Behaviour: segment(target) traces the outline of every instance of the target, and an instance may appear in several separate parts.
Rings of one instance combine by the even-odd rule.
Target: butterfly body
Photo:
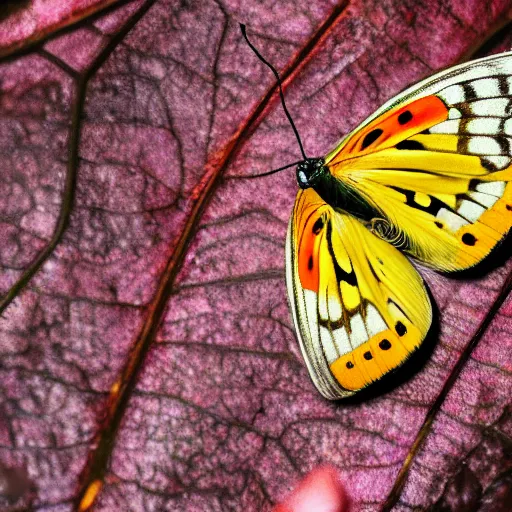
[[[312,187],[315,191],[324,201],[335,209],[342,210],[358,218],[369,221],[377,215],[377,211],[359,194],[347,183],[336,178],[330,171],[323,158],[318,158],[314,159],[308,159],[300,163],[297,167],[297,181],[300,188],[304,190]]]
[[[505,53],[452,68],[419,83],[388,102],[347,136],[324,158],[307,158],[297,166],[297,181],[300,188],[288,229],[286,259],[288,295],[301,349],[312,380],[323,396],[332,400],[349,396],[398,368],[417,350],[427,335],[432,319],[432,308],[423,280],[404,254],[441,272],[456,272],[476,266],[504,240],[512,225],[512,53]]]

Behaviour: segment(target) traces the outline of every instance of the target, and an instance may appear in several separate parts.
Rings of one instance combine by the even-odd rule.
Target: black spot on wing
[[[361,150],[364,150],[374,142],[382,135],[383,131],[382,129],[376,128],[370,132],[365,136],[361,145]]]
[[[408,140],[408,139],[398,143],[395,147],[400,150],[423,150],[425,149],[423,145],[419,142],[414,140]]]
[[[383,350],[389,350],[391,347],[391,343],[389,340],[385,339],[384,339],[379,342],[379,347]]]
[[[404,336],[407,332],[407,330],[405,326],[402,322],[398,321],[395,326],[395,329],[397,333],[400,337]]]
[[[398,116],[398,121],[400,125],[404,125],[406,124],[413,119],[413,117],[412,113],[408,110],[407,110],[403,112]]]
[[[315,222],[313,226],[312,231],[315,235],[318,235],[322,229],[324,225],[324,219],[321,217],[319,217]]]
[[[473,234],[469,233],[464,233],[461,239],[464,244],[470,246],[474,246],[477,240],[475,236]]]

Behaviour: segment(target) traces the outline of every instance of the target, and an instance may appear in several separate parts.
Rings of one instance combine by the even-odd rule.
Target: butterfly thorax
[[[342,210],[366,221],[370,221],[374,218],[379,216],[377,211],[354,189],[334,176],[326,164],[324,158],[309,158],[298,164],[296,172],[298,185],[302,189],[313,188],[318,195],[327,203],[332,207],[338,210]]]

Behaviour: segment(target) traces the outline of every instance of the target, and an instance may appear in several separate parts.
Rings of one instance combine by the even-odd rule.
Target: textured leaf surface
[[[90,19],[1,64],[0,137],[5,184],[0,190],[0,291],[3,295],[0,346],[0,508],[7,510],[99,510],[268,511],[310,468],[328,461],[341,469],[353,510],[378,510],[392,493],[395,509],[504,510],[511,491],[512,303],[509,299],[492,319],[488,316],[512,267],[510,262],[475,280],[453,280],[427,271],[423,272],[439,308],[439,341],[425,365],[414,377],[389,392],[364,401],[329,404],[314,391],[298,351],[285,297],[284,274],[284,235],[297,187],[292,172],[254,181],[246,177],[298,159],[298,147],[273,91],[273,78],[242,41],[237,21],[246,22],[253,41],[286,79],[287,102],[310,155],[323,155],[340,137],[391,96],[410,83],[472,54],[504,23],[510,6],[506,0],[459,2],[298,2],[236,3],[155,1],[138,0]],[[482,320],[492,320],[445,399],[436,401]],[[505,28],[479,51],[483,54],[509,47],[510,33]],[[25,19],[32,7],[21,2],[9,23]],[[411,452],[420,431],[427,435],[417,451]],[[403,477],[397,477],[409,453],[412,459]]]
[[[119,2],[119,0],[75,0],[71,2],[64,2],[57,0],[47,0],[43,2],[35,0],[12,0],[3,3],[0,7],[0,55],[8,55],[20,49],[24,49],[50,35],[57,30],[70,26],[87,17]],[[85,39],[83,42],[87,44],[90,42]]]

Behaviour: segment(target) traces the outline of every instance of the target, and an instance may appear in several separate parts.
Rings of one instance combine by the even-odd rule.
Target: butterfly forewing
[[[353,217],[336,211],[324,202],[311,188],[298,194],[288,232],[287,245],[287,286],[293,316],[302,352],[315,385],[325,398],[336,399],[352,395],[402,364],[419,346],[426,335],[431,323],[431,305],[422,280],[409,261],[396,248],[374,235]]]
[[[416,85],[390,101],[348,136],[325,158],[331,173],[357,193],[378,212],[373,224],[375,233],[418,259],[439,270],[452,271],[467,269],[482,261],[504,238],[512,226],[512,117],[512,53],[505,53],[447,70]]]

